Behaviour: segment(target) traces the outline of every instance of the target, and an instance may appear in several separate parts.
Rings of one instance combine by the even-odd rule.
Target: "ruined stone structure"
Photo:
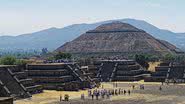
[[[116,65],[115,73],[113,73],[112,78],[113,81],[138,81],[142,79],[145,79],[143,78],[147,75],[147,71],[144,69],[138,64],[134,61],[130,60],[131,61],[120,61],[120,62],[118,61]]]
[[[89,88],[90,86],[90,79],[87,77],[83,75],[83,70],[82,72],[80,68],[77,64],[73,63],[63,63],[61,64],[37,64],[27,65],[27,68],[28,76],[34,80],[37,84],[39,84],[43,85],[44,89],[57,90],[76,90],[85,88]]]
[[[76,91],[80,89],[89,88],[96,86],[98,82],[121,81],[138,81],[143,79],[147,82],[167,82],[180,83],[185,82],[185,66],[183,65],[168,63],[162,63],[156,68],[155,72],[149,73],[133,60],[101,60],[93,62],[93,65],[89,65],[88,67],[81,67],[76,63],[69,63],[35,64],[31,64],[27,65],[26,69],[22,68],[18,66],[0,66],[0,97],[11,97],[16,99],[20,98],[24,98],[31,97],[35,93],[40,93],[43,89],[56,90],[74,90]]]
[[[145,80],[146,81],[161,82],[185,82],[185,65],[174,64],[170,63],[161,63],[160,65],[155,68],[155,72],[151,73],[151,76],[150,77],[146,77]]]
[[[35,84],[32,79],[31,79],[27,77],[27,72],[26,74],[25,70],[18,66],[1,66],[0,69],[0,97],[7,97],[20,98],[24,98],[31,97],[32,94],[42,92],[42,86],[38,85],[35,85]]]
[[[90,73],[93,73],[91,74],[90,75],[90,76],[99,79],[99,81],[107,82],[108,81],[137,81],[143,79],[145,75],[146,71],[138,64],[134,61],[130,60],[100,60],[102,61],[98,61],[94,63],[94,66],[90,66],[89,69],[88,69]]]
[[[64,64],[35,64],[27,65],[26,69],[18,66],[4,66],[0,67],[0,97],[12,97],[16,99],[19,98],[25,98],[33,96],[31,95],[33,94],[42,92],[43,89],[56,90],[77,90],[87,88],[89,88],[94,84],[89,76],[85,74],[78,64],[74,63],[66,63],[68,64],[62,63]]]

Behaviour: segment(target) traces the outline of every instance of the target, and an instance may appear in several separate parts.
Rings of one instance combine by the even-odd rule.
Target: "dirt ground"
[[[157,83],[145,82],[142,81],[138,82],[116,82],[118,86],[117,88],[113,87],[113,83],[102,83],[104,89],[115,89],[119,88],[127,90],[131,90],[131,95],[126,94],[126,95],[111,96],[110,99],[105,99],[107,98],[97,100],[93,100],[89,97],[87,97],[88,91],[88,90],[79,91],[77,92],[57,91],[47,91],[49,90],[44,91],[44,93],[33,95],[34,96],[30,99],[26,99],[20,100],[15,101],[15,104],[124,104],[122,103],[127,104],[185,104],[185,85],[182,84],[174,85],[173,84],[167,85],[166,84],[162,85],[160,84],[162,83]],[[64,96],[65,94],[69,94],[70,98],[69,102],[64,102],[66,101],[59,102],[60,96]],[[85,100],[81,100],[80,98],[81,94],[85,94]],[[144,91],[140,89],[140,85],[142,85],[142,83],[145,87]],[[136,85],[135,89],[132,89],[132,85]],[[159,90],[159,87],[161,86],[162,90]]]

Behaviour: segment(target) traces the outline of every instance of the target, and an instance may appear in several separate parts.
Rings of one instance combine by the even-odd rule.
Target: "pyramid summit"
[[[115,22],[109,23],[101,25],[95,29],[93,30],[88,31],[87,33],[93,33],[94,32],[96,33],[103,32],[101,33],[106,32],[143,32],[143,30],[138,29],[135,27],[129,24],[124,23],[117,21]]]
[[[160,55],[168,53],[175,53],[176,47],[168,42],[156,39],[152,36],[144,31],[137,28],[129,24],[124,23],[120,22],[114,22],[105,24],[99,26],[93,30],[90,30],[80,36],[72,41],[66,43],[57,49],[57,51],[67,52],[79,54],[90,54],[88,53],[95,54],[102,54],[109,53],[109,55],[122,54],[122,55],[127,54],[145,53],[158,54]]]

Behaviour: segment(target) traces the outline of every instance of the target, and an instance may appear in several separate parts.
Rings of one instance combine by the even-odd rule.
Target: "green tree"
[[[16,58],[13,56],[5,56],[1,58],[1,61],[0,59],[1,64],[6,65],[14,65],[16,62]]]
[[[175,60],[175,55],[170,54],[166,54],[163,59],[163,61],[170,62],[176,61]]]
[[[139,55],[136,54],[135,57],[135,61],[141,65],[143,67],[147,69],[149,68],[148,59],[149,58],[145,56],[147,55],[141,55],[143,54]]]
[[[176,55],[175,58],[175,62],[181,63],[184,64],[185,62],[185,55]]]
[[[22,66],[26,66],[27,62],[25,60],[17,59],[15,63],[17,65]]]
[[[47,59],[49,61],[55,60],[55,57],[51,56],[48,56]]]
[[[70,53],[58,52],[54,57],[56,60],[61,59],[71,59],[72,55]]]
[[[42,51],[42,53],[40,54],[44,55],[48,53],[48,49],[47,48],[43,48]]]

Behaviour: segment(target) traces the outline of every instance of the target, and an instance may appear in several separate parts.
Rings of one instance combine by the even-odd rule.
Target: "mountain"
[[[175,33],[178,35],[185,35],[185,33]]]
[[[51,50],[53,50],[55,49],[62,44],[75,38],[80,34],[90,29],[92,27],[85,24],[80,24],[78,25],[73,25],[66,27],[59,29],[61,28],[51,28],[37,32],[28,34],[24,34],[17,36],[1,36],[0,39],[0,48],[3,49],[38,49],[47,48]]]
[[[102,24],[109,23],[115,21],[119,21],[130,24],[136,27],[145,31],[150,34],[156,38],[163,40],[165,40],[175,45],[180,48],[185,49],[185,43],[184,38],[185,40],[185,34],[183,33],[175,33],[167,30],[163,30],[156,27],[146,22],[141,20],[129,19],[122,19],[118,20],[114,20],[106,21],[90,24],[76,24],[72,25],[62,28],[51,28],[36,32],[28,34],[24,34],[17,36],[1,36],[0,39],[0,49],[38,49],[47,48],[50,50],[54,50],[66,42],[68,42],[74,39],[80,35],[80,34],[84,33],[89,30],[95,29],[98,26]]]
[[[110,23],[107,23],[99,26],[93,30],[90,30],[85,33],[81,35],[77,38],[70,42],[68,42],[63,45],[55,51],[68,52],[75,54],[80,54],[80,56],[83,52],[83,56],[89,55],[90,54],[94,54],[94,56],[101,54],[107,56],[107,54],[112,55],[110,56],[117,55],[133,54],[140,53],[145,53],[150,54],[163,55],[167,53],[176,53],[177,48],[171,44],[167,42],[156,39],[152,36],[144,31],[133,26],[132,25],[120,22],[114,22]]]

